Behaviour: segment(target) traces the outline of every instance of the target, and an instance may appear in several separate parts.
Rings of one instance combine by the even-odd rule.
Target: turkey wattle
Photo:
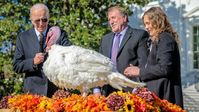
[[[47,53],[48,51],[52,45],[56,43],[56,42],[60,36],[61,35],[61,31],[59,27],[57,26],[52,26],[49,30],[47,34],[46,41],[46,46],[47,44],[46,51]]]
[[[120,89],[121,91],[122,87],[124,87],[128,86],[133,88],[139,86],[143,86],[146,84],[142,83],[138,83],[130,80],[123,75],[117,72],[114,72],[114,68],[110,59],[95,51],[72,45],[73,46],[65,46],[53,45],[49,51],[49,55],[47,59],[43,65],[43,70],[49,80],[53,82],[56,85],[61,88],[76,89],[80,90],[82,93],[85,89],[94,88],[92,87],[102,86],[106,84],[109,84],[115,88]]]

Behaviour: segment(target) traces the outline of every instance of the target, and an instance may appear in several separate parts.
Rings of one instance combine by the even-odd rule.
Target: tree
[[[50,11],[50,25],[59,25],[63,29],[68,32],[69,38],[74,44],[88,48],[98,50],[100,40],[102,36],[105,33],[110,30],[108,27],[106,13],[108,7],[116,4],[120,5],[126,8],[129,12],[129,14],[132,13],[129,9],[128,5],[131,4],[145,5],[149,0],[142,0],[144,1],[136,0],[126,0],[126,2],[122,0],[100,0],[102,1],[94,0],[64,0],[60,1],[44,0],[31,0],[33,1],[25,0],[1,0],[0,5],[0,45],[5,47],[1,47],[0,58],[0,73],[2,78],[0,80],[0,94],[7,95],[5,94],[17,93],[21,92],[21,86],[22,82],[18,81],[22,79],[23,75],[19,75],[13,72],[12,67],[12,60],[15,46],[16,42],[17,34],[31,27],[31,23],[29,19],[29,10],[32,5],[39,2],[44,3],[49,7]],[[3,49],[7,47],[5,42],[11,42],[12,47],[8,51],[2,52]],[[10,83],[5,81],[9,79],[12,79]],[[6,91],[1,88],[6,88],[11,91]],[[14,86],[4,86],[9,84]]]

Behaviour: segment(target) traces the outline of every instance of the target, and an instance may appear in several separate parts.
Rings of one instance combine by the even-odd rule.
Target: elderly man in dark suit
[[[121,73],[123,73],[125,68],[132,64],[132,65],[139,66],[143,66],[145,63],[147,59],[147,47],[146,43],[148,38],[148,34],[146,31],[139,29],[135,29],[128,26],[128,15],[126,11],[122,7],[118,6],[113,6],[108,9],[108,19],[112,32],[111,32],[107,34],[102,38],[100,48],[100,52],[104,55],[110,58],[115,66],[117,71]],[[108,85],[102,88],[102,91],[105,96],[109,95],[111,92],[116,91],[115,89]],[[101,94],[99,90],[99,89],[94,88],[93,92],[96,94]],[[125,92],[126,91],[132,91],[132,88],[123,88]],[[137,78],[130,78],[135,81],[139,81],[139,79]]]
[[[50,27],[48,24],[49,20],[49,10],[46,5],[39,3],[34,5],[33,5],[30,10],[30,18],[33,25],[34,26],[30,29],[26,31],[19,34],[17,38],[16,44],[16,48],[14,56],[14,61],[13,66],[14,70],[18,73],[25,73],[24,88],[24,92],[32,93],[34,94],[45,95],[49,97],[51,97],[53,94],[58,88],[48,80],[43,72],[42,68],[42,64],[45,60],[45,53],[44,53],[46,46],[45,41],[47,33]],[[67,38],[66,32],[62,31],[61,30],[61,34],[59,38],[56,42],[56,44],[65,45],[71,45],[70,41]]]

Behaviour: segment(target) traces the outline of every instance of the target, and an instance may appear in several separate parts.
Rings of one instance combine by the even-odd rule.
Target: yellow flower
[[[44,99],[43,102],[42,100],[38,106],[38,108],[40,108],[41,109],[46,107],[47,103]]]
[[[35,95],[27,94],[23,94],[19,95],[16,95],[8,99],[8,104],[13,112],[19,111],[24,112],[48,112],[46,111],[53,112],[57,112],[58,110],[70,112],[94,112],[103,111],[108,112],[106,111],[111,111],[111,108],[108,108],[107,102],[107,98],[103,96],[99,96],[97,97],[94,95],[90,95],[86,97],[83,97],[80,95],[73,94],[69,97],[61,99],[54,99],[48,98],[44,96]],[[144,112],[150,111],[154,112],[158,112],[162,110],[166,111],[179,112],[184,112],[186,111],[176,105],[171,103],[166,100],[162,100],[156,96],[155,95],[154,101],[149,102],[142,98],[134,94],[129,93],[125,93],[121,91],[117,92],[115,92],[111,94],[116,94],[122,97],[124,101],[122,105],[118,111],[116,112],[124,112],[122,111],[129,112],[133,112],[137,111]]]
[[[123,107],[125,112],[135,112],[134,107],[135,107],[134,104],[133,100],[129,99],[126,99],[125,104],[124,102],[124,107]]]

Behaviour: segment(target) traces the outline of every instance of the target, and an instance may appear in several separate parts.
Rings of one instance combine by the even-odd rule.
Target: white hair
[[[42,3],[38,3],[34,5],[33,5],[30,10],[30,18],[32,18],[32,13],[34,10],[41,9],[45,10],[47,18],[50,18],[49,11],[48,7],[44,4]]]

